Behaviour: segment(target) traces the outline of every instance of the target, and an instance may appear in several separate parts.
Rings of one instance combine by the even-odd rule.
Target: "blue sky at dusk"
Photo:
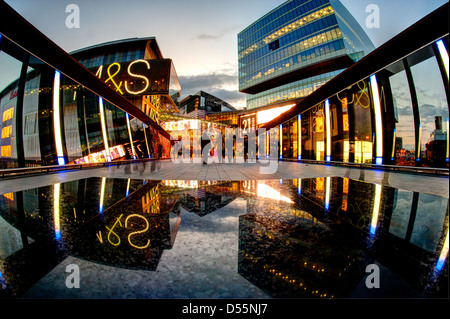
[[[244,94],[238,93],[238,70],[237,34],[249,25],[284,2],[283,0],[139,0],[120,1],[116,0],[70,0],[66,1],[56,0],[5,0],[9,5],[53,41],[68,52],[88,46],[104,42],[126,38],[155,36],[164,57],[173,59],[182,89],[182,97],[203,90],[219,97],[239,108],[245,106]],[[377,47],[442,5],[448,1],[442,0],[340,0],[357,20]],[[65,7],[72,2],[80,7],[80,29],[68,29],[65,25],[66,16]],[[366,8],[368,4],[377,4],[380,9],[380,29],[369,29],[365,26]]]

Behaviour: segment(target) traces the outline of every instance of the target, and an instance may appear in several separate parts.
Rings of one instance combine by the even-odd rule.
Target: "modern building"
[[[181,93],[181,89],[172,59],[164,58],[155,37],[125,39],[104,43],[74,51],[69,53],[84,66],[106,83],[110,87],[123,96],[156,123],[160,124],[160,116],[163,114],[180,112],[177,107]],[[130,128],[133,143],[124,143],[127,158],[140,158],[155,157],[158,150],[158,145],[162,145],[164,157],[169,157],[170,140],[162,137],[152,128],[142,124],[136,119],[128,119],[127,114],[122,114],[121,121]],[[113,119],[120,122],[120,120],[106,104],[105,120],[107,124],[108,137],[112,139],[111,144],[117,144],[111,136],[117,135],[112,128]],[[128,135],[128,129],[122,135]],[[121,127],[120,123],[114,127]]]
[[[302,99],[373,50],[374,46],[358,23],[338,0],[291,0],[284,3],[259,19],[238,34],[239,86],[239,90],[247,94],[247,108],[252,109],[290,100],[296,102]]]
[[[221,99],[203,91],[200,91],[196,93],[188,96],[180,102],[180,107],[179,105],[180,113],[188,115],[195,114],[191,112],[201,111],[199,113],[205,115],[211,113],[215,113],[235,111],[237,110],[234,107],[225,101]]]
[[[448,30],[448,3],[436,10],[375,50],[320,87],[300,102],[276,118],[263,125],[262,128],[278,130],[280,139],[280,158],[286,158],[339,163],[376,164],[417,167],[449,168],[449,102],[448,87],[449,83]]]
[[[0,78],[1,150],[0,167],[9,168],[80,163],[105,162],[120,159],[131,159],[155,157],[159,153],[168,158],[171,144],[170,136],[159,124],[159,114],[164,113],[178,112],[177,104],[180,93],[180,87],[172,60],[163,58],[155,38],[135,38],[106,43],[75,51],[70,55],[53,43],[2,2],[2,19],[0,34],[0,63],[2,70]]]

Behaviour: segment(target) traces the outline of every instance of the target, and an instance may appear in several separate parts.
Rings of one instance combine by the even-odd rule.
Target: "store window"
[[[325,158],[325,112],[323,103],[320,103],[313,108],[311,112],[311,121],[312,143],[312,159],[323,161]]]
[[[302,159],[312,159],[312,146],[311,125],[311,112],[310,110],[303,113],[302,112],[301,121],[301,149]]]
[[[373,143],[371,109],[371,102],[368,84],[364,79],[352,86],[352,98],[353,118],[351,124],[354,130],[354,140],[352,145],[350,145],[350,152],[352,152],[352,146],[353,146],[354,156],[354,163],[372,163]]]

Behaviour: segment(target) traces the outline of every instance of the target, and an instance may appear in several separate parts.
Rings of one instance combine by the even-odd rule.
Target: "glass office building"
[[[291,0],[281,5],[255,22],[238,34],[239,76],[239,90],[247,94],[247,108],[251,109],[289,100],[298,101],[305,97],[368,53],[372,51],[374,47],[370,40],[356,21],[338,0]]]
[[[225,101],[208,93],[203,91],[200,91],[196,93],[188,96],[180,102],[179,110],[181,114],[185,114],[189,115],[193,113],[191,112],[201,111],[205,112],[205,114],[237,111],[234,107]]]
[[[449,65],[448,47],[449,43],[448,30],[441,28],[437,23],[445,20],[440,16],[447,14],[444,6],[411,27],[364,58],[313,93],[306,99],[288,111],[284,118],[273,124],[280,131],[280,157],[327,162],[344,163],[382,164],[400,167],[437,168],[449,168],[449,97],[448,93]],[[416,41],[410,41],[414,38],[421,39]]]

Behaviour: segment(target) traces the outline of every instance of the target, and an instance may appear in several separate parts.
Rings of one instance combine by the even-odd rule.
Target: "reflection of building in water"
[[[358,272],[360,275],[362,270],[355,268],[355,252],[335,241],[332,231],[324,224],[299,217],[296,222],[292,217],[289,224],[283,223],[276,219],[266,218],[259,218],[257,214],[249,214],[240,217],[239,226],[240,243],[239,248],[239,263],[238,270],[241,275],[274,297],[315,297],[332,298],[347,293],[356,283],[355,278],[350,277],[350,273]],[[325,250],[330,254],[324,254]]]
[[[135,180],[100,178],[90,178],[12,193],[0,195],[0,278],[10,287],[12,295],[21,295],[68,256],[75,256],[82,259],[118,267],[155,270],[157,266],[163,250],[172,248],[181,220],[177,204],[178,195],[166,194],[161,198],[159,182],[146,182]]]
[[[127,196],[104,210],[93,219],[74,231],[71,237],[70,249],[72,253],[86,259],[111,265],[121,267],[152,270],[156,270],[163,250],[172,248],[181,219],[176,204],[178,196],[167,195],[161,198],[159,182],[155,181],[148,182],[144,181],[144,185],[132,192]]]
[[[448,237],[449,199],[338,177],[308,179],[229,182],[185,181],[147,181],[126,179],[92,178],[0,195],[0,295],[7,285],[11,295],[20,296],[70,255],[88,261],[120,268],[156,270],[164,249],[172,249],[181,222],[180,205],[201,216],[224,206],[235,197],[247,198],[247,214],[239,217],[239,235],[238,270],[242,276],[274,297],[358,297],[365,293],[370,295],[364,285],[366,265],[374,263],[381,264],[400,289],[394,297],[448,297]],[[390,297],[388,287],[381,290],[384,297]],[[204,211],[194,200],[204,201]]]
[[[308,211],[281,200],[272,201],[265,199],[248,198],[247,209],[249,214],[240,216],[239,223],[239,260],[238,271],[242,276],[274,297],[311,297],[332,298],[347,294],[358,282],[358,276],[350,276],[356,273],[362,276],[362,272],[356,260],[363,258],[350,242],[339,239],[335,231]],[[324,211],[319,206],[313,205],[318,209]]]
[[[198,183],[204,184],[186,191],[181,196],[179,200],[182,207],[188,211],[196,214],[199,216],[204,216],[226,206],[234,200],[238,195],[236,192],[238,182],[213,182],[209,185],[206,185],[200,181]]]
[[[444,266],[448,261],[448,243],[445,238],[448,233],[448,199],[425,194],[420,194],[344,178],[318,178],[283,181],[283,187],[275,188],[277,192],[292,199],[293,204],[285,201],[251,197],[247,201],[248,214],[240,217],[239,224],[239,273],[247,279],[274,297],[348,297],[371,296],[360,289],[364,285],[366,265],[376,262],[382,264],[393,276],[397,276],[397,290],[393,292],[386,287],[382,292],[383,296],[410,297],[446,295],[448,274]],[[426,212],[430,209],[437,212],[431,220]]]

